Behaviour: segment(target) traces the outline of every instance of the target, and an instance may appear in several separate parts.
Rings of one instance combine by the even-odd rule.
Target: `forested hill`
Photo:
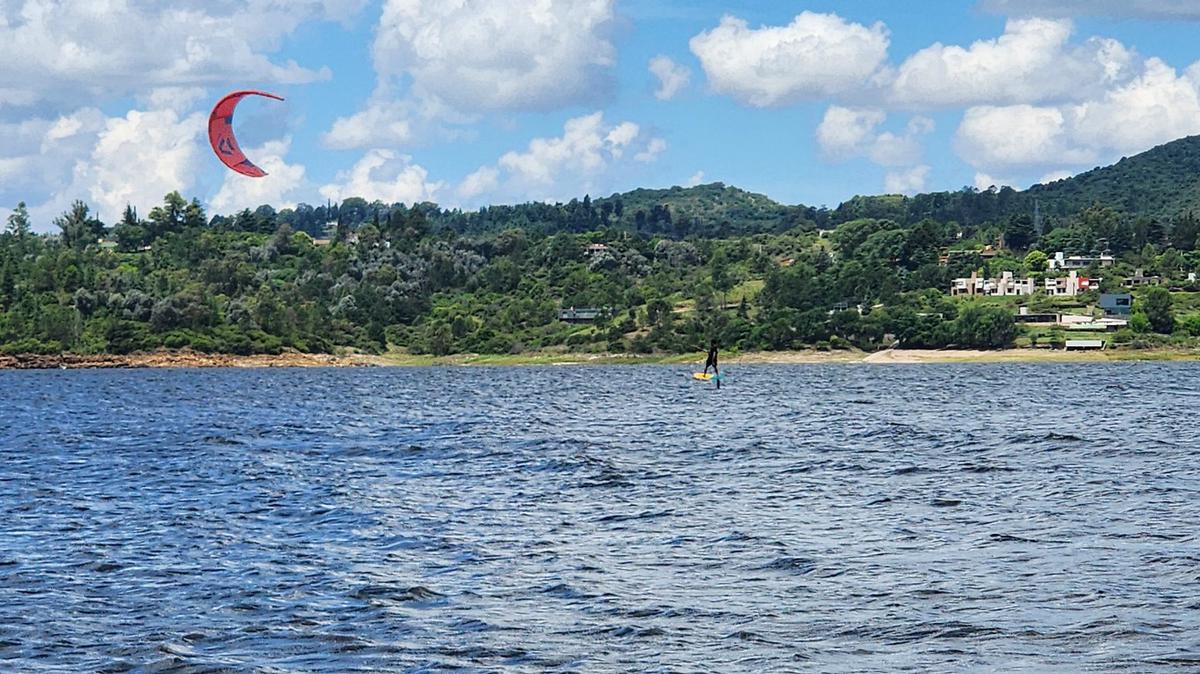
[[[1094,169],[1071,178],[1033,187],[1023,194],[1027,200],[1037,198],[1043,210],[1055,215],[1068,216],[1097,203],[1105,204],[1130,215],[1167,219],[1200,208],[1200,136],[1192,136],[1168,143],[1131,157],[1123,158],[1115,165]]]
[[[1128,216],[1167,221],[1194,210],[1200,210],[1200,135],[1177,140],[1131,157],[1123,158],[1115,165],[1099,168],[1065,179],[1019,191],[1008,187],[982,191],[967,187],[955,192],[934,192],[908,197],[893,195],[855,197],[842,204],[829,215],[829,222],[836,224],[864,217],[885,218],[906,225],[928,218],[944,222],[951,221],[970,226],[999,221],[1015,216],[1034,214],[1035,203],[1047,220],[1061,222],[1094,205],[1103,205]]]

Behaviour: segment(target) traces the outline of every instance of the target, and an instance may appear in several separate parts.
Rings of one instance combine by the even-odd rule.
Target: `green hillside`
[[[1053,215],[1071,215],[1096,203],[1106,204],[1127,214],[1160,218],[1170,218],[1200,206],[1200,136],[1193,136],[1168,143],[1132,157],[1123,158],[1115,165],[1094,169],[1071,178],[1033,187],[1022,194],[1025,201],[1036,198],[1044,212]]]

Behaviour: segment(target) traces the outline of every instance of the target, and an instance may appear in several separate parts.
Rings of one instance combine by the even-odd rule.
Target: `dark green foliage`
[[[1155,332],[1166,334],[1172,333],[1175,327],[1175,323],[1172,311],[1172,300],[1169,290],[1160,286],[1149,288],[1142,300],[1141,308],[1149,322],[1151,329]]]

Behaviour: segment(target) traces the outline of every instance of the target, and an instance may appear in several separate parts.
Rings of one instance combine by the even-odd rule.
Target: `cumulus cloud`
[[[876,137],[875,129],[887,119],[886,111],[878,109],[861,109],[832,106],[827,109],[823,119],[816,131],[817,140],[825,156],[833,160],[843,160],[862,154]]]
[[[483,166],[476,171],[468,175],[456,189],[456,193],[461,200],[470,201],[481,195],[495,191],[499,185],[500,172],[495,166]]]
[[[192,184],[199,167],[201,140],[207,121],[206,116],[198,113],[183,117],[173,110],[130,111],[125,116],[108,119],[88,160],[75,163],[73,186],[65,189],[62,195],[72,199],[85,193],[101,218],[110,221],[117,220],[127,203],[141,208],[158,203],[165,194],[174,190],[186,191]]]
[[[436,201],[438,192],[446,186],[443,182],[430,182],[427,169],[412,162],[412,157],[386,149],[372,149],[365,153],[350,170],[339,172],[333,181],[320,188],[319,192],[323,198],[337,201],[356,196],[372,201],[377,200],[387,203],[414,203],[426,201]]]
[[[616,57],[608,35],[614,13],[612,0],[541,0],[523,3],[500,3],[489,0],[458,0],[451,2],[429,2],[425,0],[387,0],[376,32],[373,53],[377,73],[385,84],[409,78],[418,97],[434,97],[462,111],[497,110],[545,110],[568,104],[603,100],[613,87],[611,68]]]
[[[328,77],[328,69],[304,67],[292,61],[274,61],[268,54],[280,47],[281,40],[305,21],[316,19],[346,19],[365,5],[365,0],[301,0],[285,3],[272,0],[154,3],[121,1],[30,0],[0,4],[0,63],[4,63],[4,87],[26,106],[42,100],[60,108],[141,93],[160,87],[195,87],[222,81],[297,83]]]
[[[921,137],[933,131],[933,121],[924,117],[913,117],[903,133],[877,132],[878,127],[886,121],[887,115],[883,110],[867,108],[846,108],[838,106],[830,106],[816,132],[818,143],[827,159],[834,161],[842,161],[866,155],[873,163],[887,167],[911,166],[920,162],[922,152]]]
[[[1136,153],[1178,138],[1200,133],[1200,63],[1182,75],[1158,59],[1149,59],[1142,74],[1128,83],[1115,87],[1091,100],[1058,106],[1015,105],[1011,106],[982,106],[968,109],[956,134],[955,149],[961,157],[982,172],[1063,171],[1065,166],[1082,167],[1113,161],[1123,154]]]
[[[909,195],[921,192],[926,189],[928,178],[931,168],[927,165],[920,165],[901,171],[889,172],[885,177],[885,192],[892,194],[904,194]]]
[[[209,204],[212,211],[228,214],[267,203],[277,208],[293,208],[303,196],[302,189],[305,185],[305,166],[296,164],[287,164],[284,158],[290,150],[291,137],[266,142],[261,146],[248,150],[249,155],[268,175],[262,178],[249,178],[231,171],[225,172],[225,178],[220,188]]]
[[[705,171],[698,171],[688,179],[685,184],[686,187],[695,187],[701,185],[705,179]]]
[[[1034,19],[1009,20],[1003,35],[996,39],[977,41],[968,47],[935,44],[909,57],[897,69],[890,93],[893,102],[905,106],[923,107],[986,104],[1031,103],[1079,100],[1098,93],[1115,83],[1127,80],[1133,75],[1134,55],[1119,42],[1109,39],[1093,38],[1079,45],[1069,44],[1073,28],[1069,20]]]
[[[986,10],[1005,15],[1038,16],[1099,16],[1179,20],[1200,20],[1200,6],[1193,0],[983,0],[980,4]]]
[[[869,27],[849,22],[834,14],[822,14],[806,11],[796,16],[789,25],[751,28],[745,20],[731,16],[724,16],[717,27],[691,38],[690,47],[699,60],[713,90],[755,107],[767,107],[843,94],[865,87],[884,65],[889,44],[888,32],[881,22]]]
[[[486,165],[465,178],[454,192],[460,198],[468,202],[485,196],[493,198],[547,200],[566,198],[594,191],[620,170],[655,161],[667,146],[665,141],[650,134],[633,122],[607,123],[601,111],[567,120],[561,136],[532,139],[524,151],[511,151],[502,155],[494,165]]]
[[[655,93],[656,98],[665,101],[672,99],[690,83],[691,71],[687,68],[678,64],[669,57],[660,55],[652,59],[649,64],[649,71],[659,80],[659,85]]]
[[[331,129],[323,135],[322,139],[326,146],[336,149],[352,149],[374,144],[398,146],[408,143],[413,137],[413,128],[408,111],[404,105],[384,100],[371,101],[366,108],[350,116],[336,119]]]

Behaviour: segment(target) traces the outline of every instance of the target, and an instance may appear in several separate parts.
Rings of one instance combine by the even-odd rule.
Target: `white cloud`
[[[1038,183],[1043,184],[1047,184],[1072,177],[1075,172],[1064,170],[1050,172],[1038,179]]]
[[[663,101],[671,100],[690,83],[691,71],[687,68],[678,64],[668,57],[661,55],[652,59],[649,64],[649,70],[659,80],[659,85],[655,93],[656,98]]]
[[[827,109],[823,119],[816,132],[818,143],[826,157],[835,160],[843,160],[863,153],[874,140],[876,128],[886,120],[887,114],[881,109],[861,109],[832,106]]]
[[[661,138],[651,138],[643,150],[634,156],[635,161],[642,163],[653,163],[668,147],[667,142]]]
[[[698,171],[690,177],[686,182],[685,186],[691,188],[703,184],[705,177],[705,171]]]
[[[766,26],[752,30],[744,19],[726,15],[715,29],[695,35],[690,42],[691,50],[699,59],[713,89],[754,107],[770,107],[802,100],[818,99],[861,89],[878,73],[886,60],[889,43],[888,32],[881,22],[869,27],[849,22],[834,14],[821,14],[805,11],[786,26]]]
[[[336,120],[330,130],[321,137],[325,145],[335,149],[348,149],[362,147],[373,144],[392,146],[406,145],[413,137],[412,125],[407,107],[402,104],[380,100],[372,102],[364,109],[348,117],[341,117]]]
[[[1127,80],[1132,76],[1134,55],[1116,40],[1094,38],[1075,46],[1069,44],[1073,28],[1069,20],[1034,19],[1009,20],[1003,35],[996,39],[978,41],[967,47],[935,44],[912,55],[897,69],[889,95],[895,104],[914,107],[1032,103],[1079,100],[1096,95],[1112,84]]]
[[[269,175],[259,178],[250,178],[231,171],[226,171],[223,184],[208,204],[215,213],[231,214],[246,208],[252,209],[263,204],[269,204],[278,209],[293,207],[303,196],[302,189],[305,185],[305,166],[296,164],[287,164],[284,159],[290,150],[291,137],[267,142],[260,147],[248,149],[247,155]]]
[[[924,117],[915,117],[910,120],[903,134],[898,134],[888,131],[877,133],[877,128],[886,121],[887,115],[883,110],[864,108],[846,108],[838,106],[830,106],[816,132],[818,142],[826,158],[832,161],[843,161],[865,155],[875,164],[887,167],[912,166],[920,162],[922,153],[921,137],[933,131],[934,121]]]
[[[1113,88],[1091,100],[1059,106],[980,106],[967,111],[956,135],[955,148],[961,157],[983,173],[1063,170],[1063,166],[1080,168],[1113,161],[1121,155],[1145,151],[1156,145],[1200,132],[1200,63],[1182,75],[1160,60],[1151,58],[1146,63],[1143,73],[1134,80]]]
[[[885,176],[885,192],[892,194],[915,194],[925,190],[931,168],[927,165],[919,165],[905,170],[890,172]]]
[[[499,185],[500,171],[494,166],[483,166],[476,171],[468,175],[457,188],[456,193],[461,200],[470,201],[481,195],[495,191]]]
[[[215,82],[244,81],[275,83],[302,83],[330,76],[328,70],[307,68],[291,61],[277,62],[266,55],[280,47],[282,38],[308,19],[345,19],[359,10],[366,0],[280,2],[276,0],[257,0],[201,2],[197,0],[169,3],[133,2],[126,0],[30,0],[5,3],[0,12],[0,63],[4,63],[4,88],[16,91],[22,104],[44,101],[63,108],[152,91],[159,87],[208,86]]]
[[[628,172],[638,165],[654,161],[668,147],[664,140],[649,135],[634,122],[611,124],[605,120],[602,111],[568,120],[560,137],[534,138],[523,151],[511,151],[502,155],[494,165],[486,165],[466,177],[456,190],[457,197],[469,202],[482,198],[508,200],[549,200],[569,198],[585,193],[597,192],[608,185],[614,175]]]
[[[421,0],[385,0],[372,49],[377,85],[367,105],[361,111],[337,119],[322,141],[334,149],[396,147],[431,138],[446,140],[467,135],[454,127],[476,123],[487,112],[545,111],[570,105],[607,101],[616,85],[612,72],[616,54],[609,37],[614,17],[613,0],[534,0],[525,3],[495,2],[491,0],[454,0],[438,3]]]
[[[612,0],[537,0],[519,3],[467,0],[432,2],[425,0],[386,0],[373,49],[376,71],[384,83],[410,78],[418,97],[434,97],[461,111],[553,109],[559,106],[604,99],[612,87],[611,67],[616,57],[608,36],[614,14]]]
[[[84,198],[91,203],[101,219],[115,222],[128,203],[141,208],[160,202],[164,194],[176,190],[186,193],[198,172],[201,147],[207,149],[201,139],[206,127],[206,116],[199,113],[184,117],[172,110],[129,111],[125,116],[108,119],[88,160],[76,162],[72,185],[58,195],[67,199]]]
[[[1006,15],[1041,16],[1100,16],[1180,20],[1200,20],[1200,6],[1193,0],[983,0],[980,4],[986,10]]]
[[[338,200],[358,196],[370,201],[379,200],[386,203],[413,203],[436,200],[438,192],[446,186],[443,182],[429,182],[427,170],[419,165],[412,163],[412,158],[386,149],[371,149],[348,171],[339,172],[334,181],[320,188],[319,192],[325,199]]]
[[[1006,169],[1055,162],[1061,164],[1064,160],[1074,163],[1087,160],[1087,155],[1078,151],[1069,159],[1064,156],[1072,150],[1068,135],[1066,116],[1061,109],[1028,105],[1017,105],[1002,107],[989,106],[968,109],[956,134],[956,151],[976,168],[991,169]]]
[[[1183,76],[1178,76],[1173,68],[1155,58],[1147,60],[1144,73],[1129,84],[1109,91],[1101,99],[1087,102],[1075,109],[1075,134],[1079,142],[1093,147],[1121,152],[1134,152],[1148,149],[1154,145],[1200,132],[1200,82],[1196,76],[1200,71],[1200,62]]]

